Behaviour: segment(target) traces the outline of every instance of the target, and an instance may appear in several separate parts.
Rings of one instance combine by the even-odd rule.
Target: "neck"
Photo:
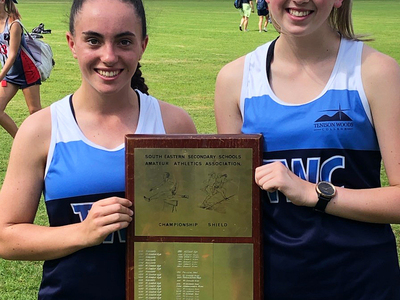
[[[340,41],[340,35],[332,30],[330,30],[322,34],[315,34],[308,36],[295,37],[282,34],[281,35],[277,42],[277,47],[276,54],[280,53],[285,59],[289,60],[293,59],[297,60],[320,61],[332,56],[336,56],[339,49]]]
[[[74,94],[74,106],[78,108],[94,112],[105,114],[117,114],[122,111],[132,109],[132,107],[136,108],[138,103],[137,96],[135,92],[132,88],[122,90],[117,93],[109,94],[96,93],[91,89],[87,90],[83,84]]]

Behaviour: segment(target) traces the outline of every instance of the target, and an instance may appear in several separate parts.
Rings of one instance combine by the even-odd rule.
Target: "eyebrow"
[[[83,35],[92,36],[98,37],[101,38],[103,37],[103,35],[97,32],[93,31],[86,31],[82,32]],[[126,36],[131,36],[135,37],[136,36],[133,32],[129,31],[125,31],[125,32],[120,33],[115,36],[117,38],[123,37]]]

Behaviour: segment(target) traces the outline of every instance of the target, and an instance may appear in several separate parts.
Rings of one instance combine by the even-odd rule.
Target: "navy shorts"
[[[269,14],[269,10],[267,9],[261,9],[263,10],[258,10],[257,12],[259,17],[260,16],[267,16]]]
[[[13,65],[5,77],[4,80],[10,83],[17,85],[21,89],[23,89],[36,84],[41,84],[41,80],[39,72],[33,61],[26,55],[23,51],[19,50],[19,54],[16,59]]]

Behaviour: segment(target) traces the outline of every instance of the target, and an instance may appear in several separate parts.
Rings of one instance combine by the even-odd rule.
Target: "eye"
[[[128,39],[124,39],[120,41],[120,44],[123,46],[130,46],[132,43],[132,41]]]
[[[99,40],[95,38],[88,38],[87,41],[88,44],[94,46],[99,45]]]

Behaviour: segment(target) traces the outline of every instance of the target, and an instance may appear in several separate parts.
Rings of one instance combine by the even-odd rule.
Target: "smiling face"
[[[83,86],[89,86],[98,92],[107,94],[117,92],[124,88],[130,88],[131,79],[135,72],[139,61],[146,48],[147,44],[148,38],[142,36],[142,24],[133,5],[119,0],[86,0],[76,15],[74,22],[74,33],[67,33],[67,40],[74,57],[78,60],[79,66],[82,74]]]
[[[333,8],[337,8],[340,7],[343,0],[267,0],[269,9],[274,19],[279,26],[281,33],[297,36],[306,35],[318,30],[330,30],[328,18]]]

